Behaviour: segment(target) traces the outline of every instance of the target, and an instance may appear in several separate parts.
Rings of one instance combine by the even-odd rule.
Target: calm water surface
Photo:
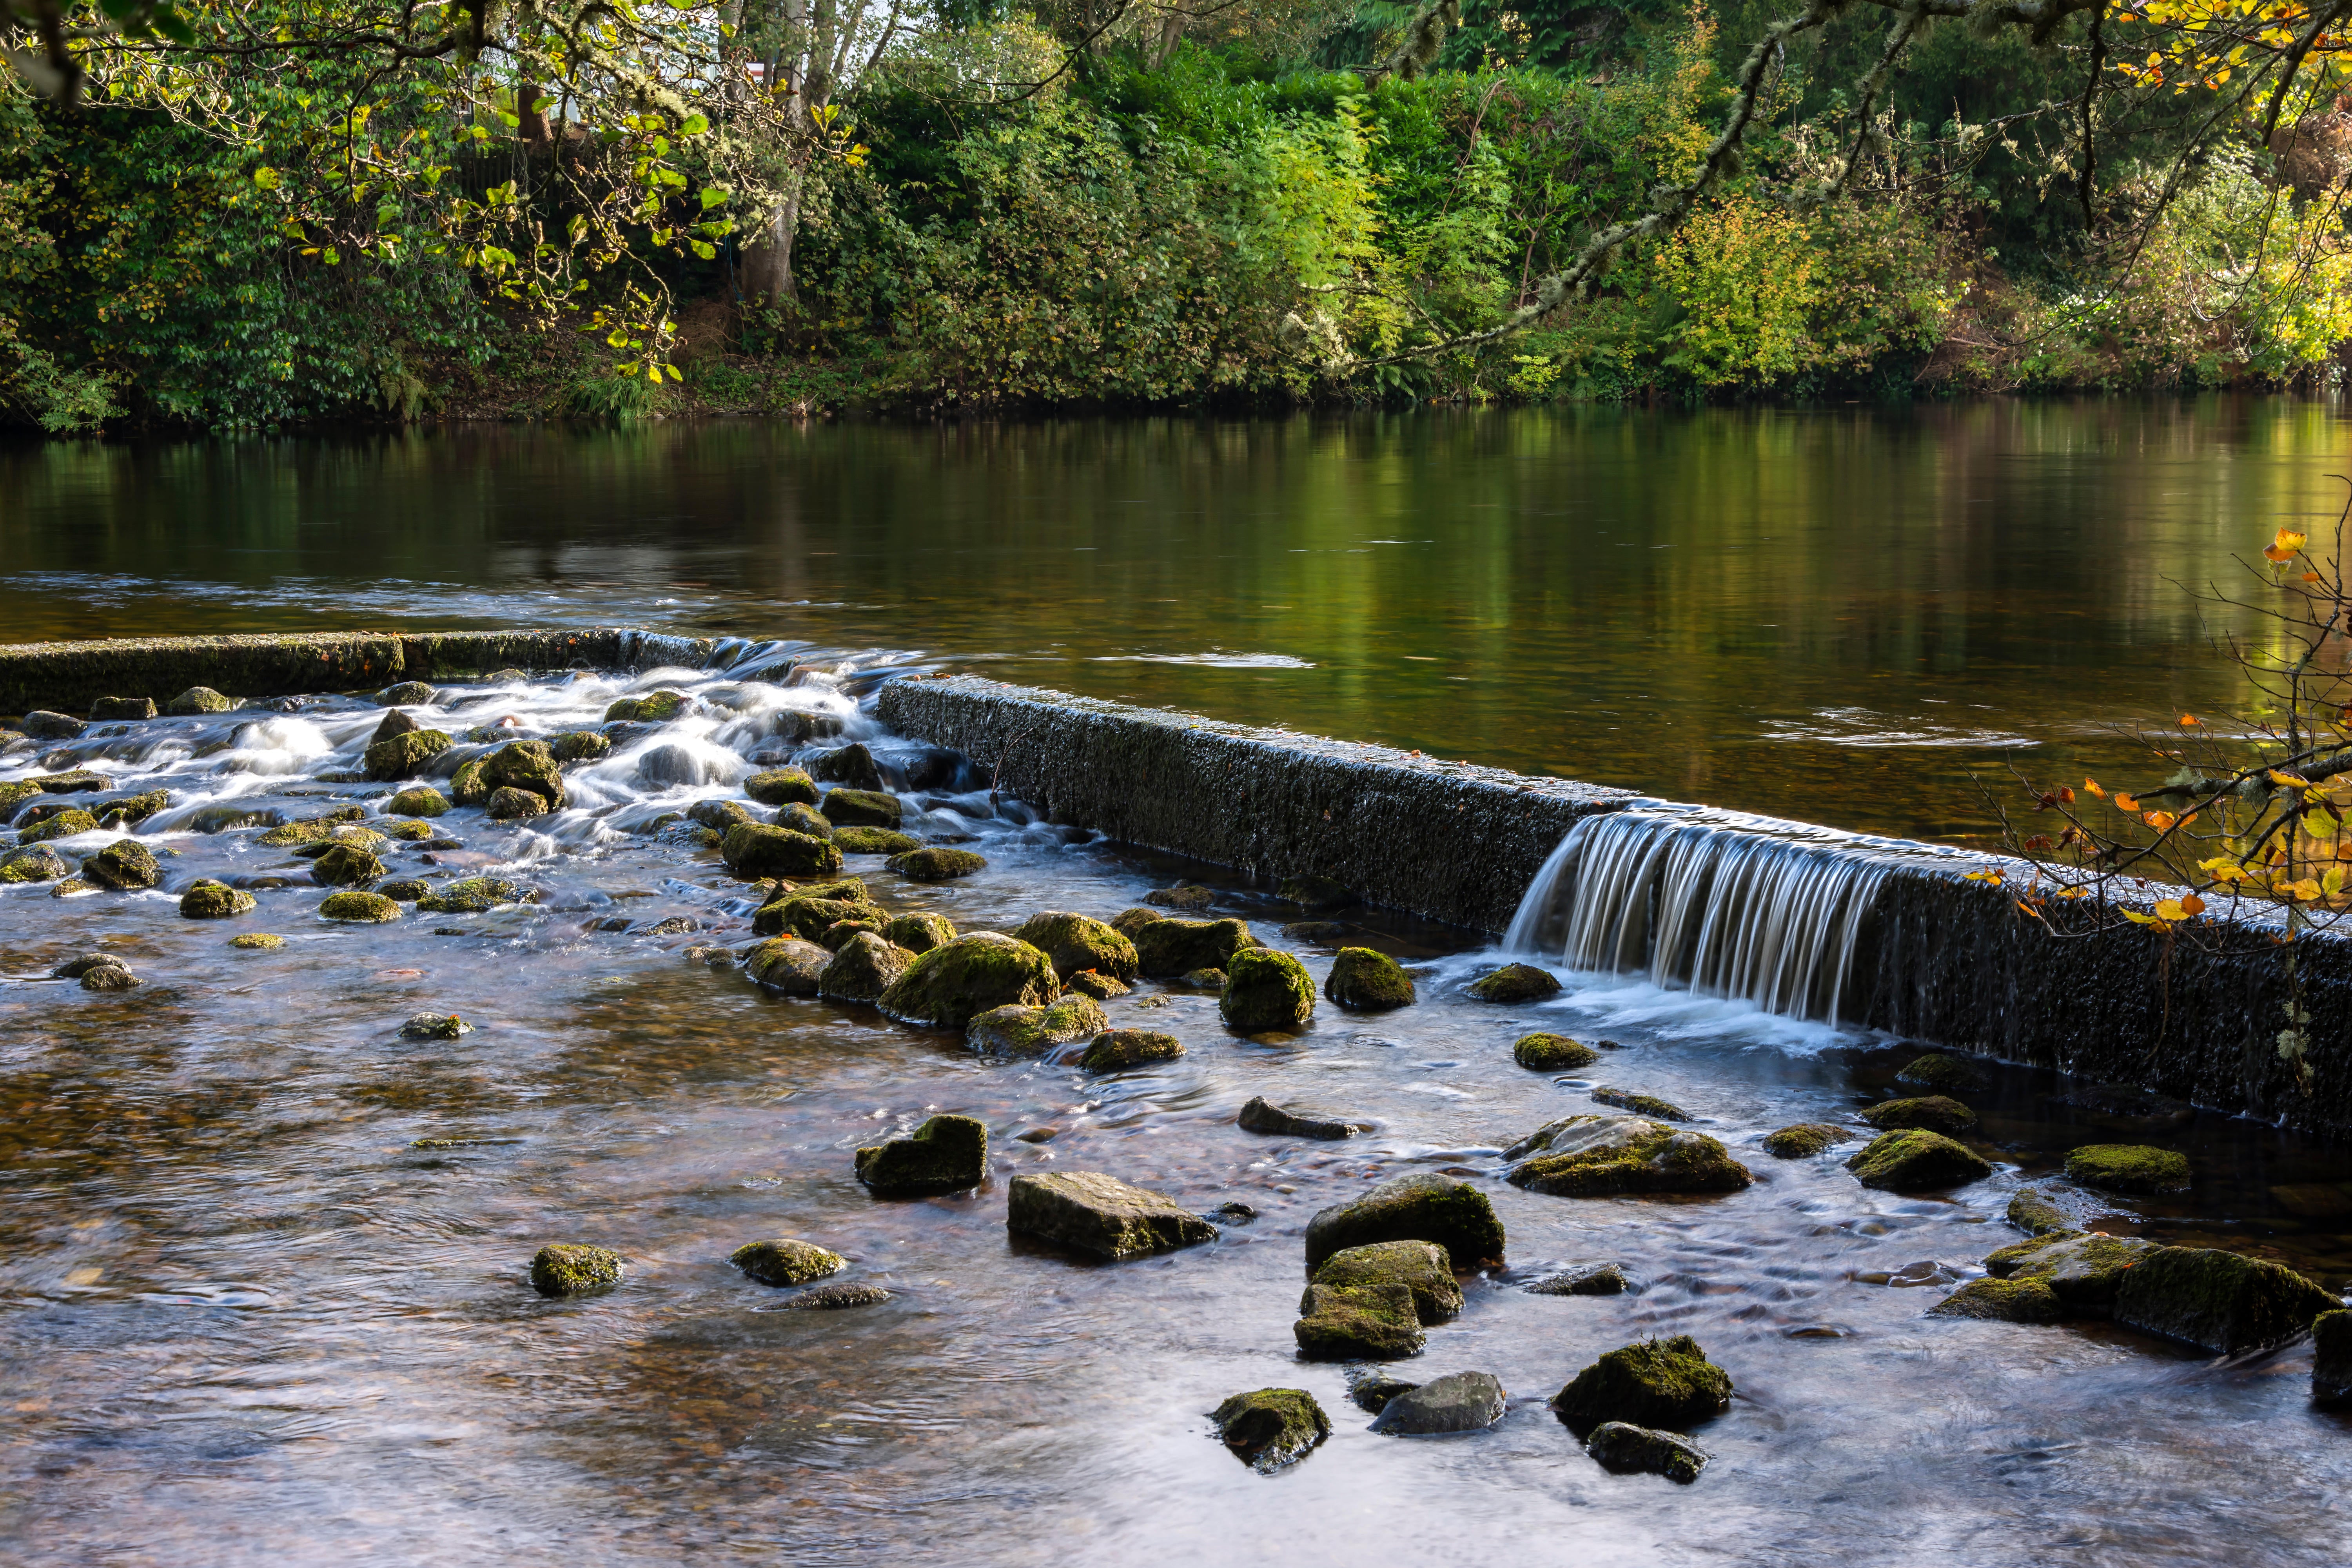
[[[1461,934],[1353,911],[1353,933],[1414,967],[1421,1004],[1266,1045],[1223,1031],[1213,998],[1148,983],[1108,1006],[1114,1024],[1177,1033],[1183,1060],[1103,1079],[1048,1062],[995,1060],[854,1007],[770,997],[684,950],[747,942],[749,902],[708,851],[645,827],[769,753],[777,706],[860,717],[871,671],[911,658],[1880,829],[1961,833],[1981,819],[1964,775],[2015,741],[2069,765],[2105,745],[2095,726],[2210,695],[2192,619],[2168,586],[2326,500],[2344,431],[2324,408],[2271,404],[1609,420],[1565,416],[1252,426],[1102,425],[942,432],[736,426],[147,450],[53,447],[0,458],[0,608],[17,637],[316,626],[625,621],[893,652],[818,659],[789,686],[694,678],[695,712],[571,777],[574,809],[523,826],[445,816],[458,849],[395,849],[395,875],[511,875],[541,903],[358,929],[320,923],[304,863],[191,817],[228,798],[298,815],[383,792],[336,783],[380,715],[362,698],[142,727],[0,762],[0,779],[74,762],[176,796],[141,837],[171,854],[163,893],[0,899],[0,1546],[25,1563],[895,1562],[1358,1563],[1472,1554],[1534,1563],[2339,1563],[2351,1554],[2352,1422],[2309,1409],[2307,1348],[2215,1363],[2095,1324],[2037,1330],[1920,1316],[1998,1245],[2009,1194],[2112,1131],[2051,1106],[2052,1074],[2004,1071],[1974,1099],[1996,1177],[1944,1197],[1866,1192],[1837,1163],[1766,1157],[1763,1133],[1881,1099],[1915,1049],[1598,975],[1540,1008],[1484,1007],[1461,987],[1496,960]],[[1493,1432],[1431,1441],[1374,1436],[1335,1369],[1291,1354],[1307,1216],[1379,1178],[1459,1171],[1493,1195],[1511,1254],[1402,1375],[1493,1371],[1513,1404]],[[2199,1173],[2183,1199],[2084,1207],[2102,1228],[2253,1250],[2352,1285],[2352,1159],[2269,1128],[2204,1115],[2168,1134]],[[1001,931],[1048,907],[1109,915],[1192,868],[1096,843],[951,789],[907,795],[924,833],[973,835],[988,870],[929,887],[853,859],[884,903]],[[1678,1100],[1758,1173],[1750,1191],[1706,1200],[1553,1200],[1501,1183],[1498,1149],[1607,1082]],[[1600,1472],[1542,1404],[1601,1351],[1661,1332],[1692,1332],[1739,1386],[1696,1487]],[[1261,1211],[1207,1248],[1105,1268],[1006,1237],[1004,1183],[1045,1169],[1108,1171],[1204,1209],[1235,1199]],[[850,1179],[852,1151],[946,1110],[989,1122],[996,1168],[972,1195],[878,1203]],[[1337,1431],[1304,1465],[1262,1479],[1213,1441],[1204,1414],[1227,1394],[1273,1384],[1313,1390]],[[895,1300],[846,1313],[790,1312],[724,1262],[737,1245],[780,1235],[833,1245]],[[428,721],[551,732],[595,721],[622,680],[445,689]],[[631,1260],[617,1291],[550,1303],[527,1287],[529,1256],[547,1239],[598,1240]],[[1368,1124],[1338,1145],[1249,1136],[1231,1119],[1253,1093]],[[1590,1077],[1557,1079],[1512,1066],[1510,1041],[1535,1026],[1620,1042]],[[1616,1258],[1647,1288],[1613,1300],[1536,1297],[1521,1287],[1569,1261]],[[1324,973],[1329,950],[1278,932],[1296,911],[1203,872],[1229,912]],[[246,881],[261,909],[233,923],[180,920],[175,890],[200,874]],[[113,995],[36,978],[84,949],[122,953],[146,984]],[[636,759],[669,742],[698,748],[705,784],[649,784]],[[425,1006],[476,1023],[459,1041],[405,1041],[399,1023]],[[229,950],[233,930],[284,932],[279,952]]]

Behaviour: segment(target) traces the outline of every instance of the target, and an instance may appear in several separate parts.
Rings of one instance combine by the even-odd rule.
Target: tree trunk
[[[521,140],[534,147],[545,147],[551,140],[551,129],[546,112],[534,107],[546,94],[538,83],[524,81],[516,87],[516,103]]]
[[[795,174],[782,204],[760,237],[743,248],[739,278],[745,306],[777,305],[798,299],[792,268],[793,249],[801,199],[801,180]]]

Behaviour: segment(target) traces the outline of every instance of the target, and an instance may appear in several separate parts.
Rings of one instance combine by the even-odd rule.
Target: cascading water
[[[1507,933],[1507,945],[1584,971],[1646,973],[1651,981],[1745,1000],[1767,1012],[1837,1023],[1852,1000],[1858,962],[1868,949],[1876,893],[1891,864],[1905,859],[1967,861],[1963,853],[1918,843],[1857,836],[1808,824],[1646,800],[1629,809],[1587,818],[1570,828],[1533,880]]]

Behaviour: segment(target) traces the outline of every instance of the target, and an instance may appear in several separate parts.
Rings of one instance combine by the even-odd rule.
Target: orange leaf
[[[2200,725],[2200,721],[2192,714],[2184,713],[2179,716],[2179,722],[2182,727],[2195,727]]]
[[[2105,797],[2107,793],[2094,780],[2085,778],[2084,788],[2095,796]],[[2347,713],[2352,713],[2352,709],[2347,709]]]
[[[2129,813],[2136,813],[2140,809],[2135,796],[2119,793],[2113,797],[2114,804],[2117,809]]]
[[[2200,897],[2194,894],[2189,894],[2179,900],[2182,909],[2189,915],[2202,914],[2206,907],[2205,901]]]
[[[2174,814],[2159,810],[2146,813],[2143,818],[2148,826],[2160,832],[2167,831],[2175,826],[2179,819]]]

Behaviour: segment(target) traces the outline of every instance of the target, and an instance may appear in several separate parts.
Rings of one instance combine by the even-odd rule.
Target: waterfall
[[[1505,945],[1591,972],[1645,973],[1653,982],[1745,1000],[1768,1012],[1837,1023],[1854,988],[1856,960],[1867,957],[1877,889],[1893,863],[1918,858],[1972,865],[1962,852],[1915,842],[1870,837],[1801,823],[1657,801],[1643,801],[1625,810],[1587,817],[1571,827],[1538,873],[1514,917]]]

